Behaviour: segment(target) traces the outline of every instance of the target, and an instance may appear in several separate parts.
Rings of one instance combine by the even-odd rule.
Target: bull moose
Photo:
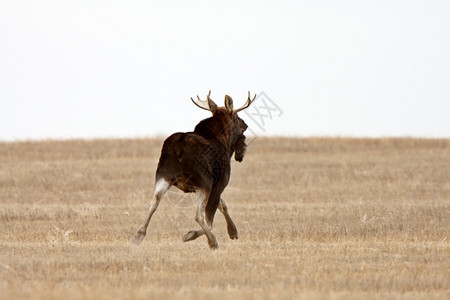
[[[247,147],[244,132],[247,128],[247,124],[238,116],[238,112],[248,107],[256,99],[256,93],[252,100],[248,91],[248,100],[240,109],[233,109],[233,99],[225,94],[225,107],[218,107],[210,97],[210,90],[205,101],[196,96],[198,100],[191,99],[195,105],[212,113],[212,117],[203,120],[197,124],[193,132],[175,133],[168,137],[164,142],[156,173],[154,193],[149,207],[148,214],[143,224],[136,234],[133,241],[136,244],[140,244],[144,238],[150,221],[164,194],[173,185],[187,193],[194,193],[198,195],[197,209],[195,218],[202,230],[191,230],[183,238],[184,242],[191,241],[205,234],[210,248],[215,249],[219,247],[215,237],[211,231],[215,213],[218,208],[226,219],[228,235],[232,239],[238,239],[238,231],[228,212],[226,204],[221,196],[230,179],[230,161],[233,154],[237,162],[242,162]]]

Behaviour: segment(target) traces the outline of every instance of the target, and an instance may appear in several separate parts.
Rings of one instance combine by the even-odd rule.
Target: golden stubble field
[[[310,138],[304,139],[260,138],[251,143],[243,163],[233,163],[231,181],[223,196],[239,231],[239,241],[228,239],[224,217],[217,212],[213,229],[220,249],[211,252],[204,237],[185,244],[181,239],[187,231],[199,228],[194,219],[193,197],[170,190],[163,199],[150,224],[146,239],[139,247],[130,242],[144,218],[153,189],[153,179],[163,139],[119,140],[82,140],[0,143],[0,298],[65,299],[130,299],[134,298],[219,299],[363,298],[450,298],[450,140],[402,139],[346,139]]]

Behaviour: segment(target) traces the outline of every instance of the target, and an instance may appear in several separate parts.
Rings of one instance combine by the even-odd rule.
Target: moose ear
[[[228,112],[232,113],[233,111],[233,101],[231,97],[227,95],[225,95],[225,106]]]
[[[208,103],[209,109],[213,115],[216,112],[217,106],[213,100],[208,97],[207,99]]]

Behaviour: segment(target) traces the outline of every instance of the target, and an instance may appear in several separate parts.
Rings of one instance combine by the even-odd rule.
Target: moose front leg
[[[238,239],[238,232],[236,227],[233,221],[228,213],[228,209],[226,204],[222,198],[221,197],[220,202],[218,208],[220,211],[224,216],[227,223],[227,229],[230,239]]]

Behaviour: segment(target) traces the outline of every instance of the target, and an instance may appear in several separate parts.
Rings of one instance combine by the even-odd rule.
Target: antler
[[[197,106],[200,108],[210,111],[211,111],[210,107],[208,103],[208,100],[210,100],[210,96],[211,92],[210,90],[207,96],[207,100],[201,100],[197,94],[197,97],[198,101],[195,100],[191,97],[192,102]]]
[[[256,96],[256,93],[255,95],[252,100],[251,98],[250,100],[250,90],[248,93],[248,98],[246,102],[241,108],[234,110],[234,113],[236,113],[244,109],[245,109],[250,106],[251,103],[255,100]]]

